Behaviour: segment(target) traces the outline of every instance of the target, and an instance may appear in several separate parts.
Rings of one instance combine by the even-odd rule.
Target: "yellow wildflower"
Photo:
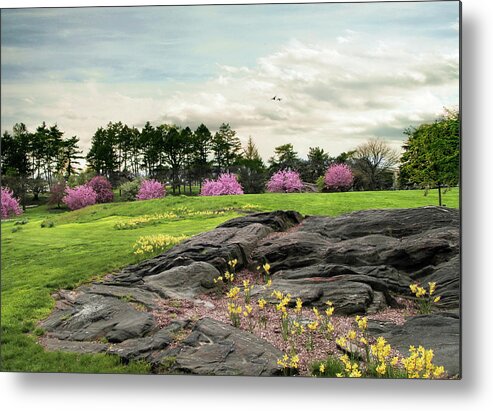
[[[433,295],[434,292],[436,288],[436,282],[428,282],[429,288],[429,294],[430,296]]]
[[[317,321],[312,321],[314,322],[310,322],[307,326],[310,331],[316,331],[319,326],[319,322]]]
[[[230,289],[226,295],[226,297],[232,299],[236,299],[238,296],[240,292],[240,289],[237,287],[233,287],[231,290]]]
[[[350,330],[347,334],[347,338],[350,340],[354,340],[356,337],[356,332],[354,330]]]
[[[302,309],[302,300],[299,298],[297,298],[296,301],[296,306],[294,310],[297,314],[301,313]]]
[[[247,317],[252,313],[253,309],[250,305],[246,304],[244,308],[246,309],[243,311],[243,315],[246,317]]]
[[[435,297],[433,301],[434,303],[438,303],[440,301],[441,297],[442,296],[439,296]]]
[[[325,371],[325,366],[322,362],[319,367],[319,371],[322,375]]]
[[[342,337],[340,337],[336,339],[336,344],[340,346],[341,348],[345,348],[346,346],[347,341],[346,338]]]
[[[327,317],[331,317],[333,314],[335,308],[334,307],[330,307],[326,309],[325,312]]]
[[[376,367],[376,370],[378,374],[383,375],[386,373],[386,364],[383,362],[379,364],[380,365]]]
[[[359,329],[362,331],[366,330],[367,326],[367,317],[363,317],[357,316],[356,319],[357,324]]]
[[[271,267],[269,263],[266,263],[262,266],[266,273],[269,273]]]
[[[259,299],[258,301],[258,305],[260,309],[264,309],[264,308],[266,304],[267,303],[265,299]]]

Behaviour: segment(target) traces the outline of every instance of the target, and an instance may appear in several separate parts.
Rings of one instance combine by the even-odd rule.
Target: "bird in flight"
[[[270,99],[272,100],[276,100],[277,96],[275,96]]]
[[[276,94],[275,96],[270,99],[275,101],[278,100],[276,101],[281,101],[282,99],[278,97],[277,96]]]

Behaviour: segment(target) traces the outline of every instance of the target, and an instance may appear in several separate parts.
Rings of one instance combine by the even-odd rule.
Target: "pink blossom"
[[[12,190],[6,187],[1,187],[1,219],[6,219],[13,215],[19,215],[23,212],[20,206],[18,199],[14,197]]]
[[[111,184],[109,180],[103,176],[94,176],[86,185],[90,187],[95,191],[97,195],[96,202],[99,203],[105,203],[113,201],[113,193]]]
[[[272,175],[272,176],[267,184],[267,190],[270,192],[295,192],[299,191],[303,188],[303,184],[300,177],[299,173],[295,171],[287,170],[281,170]]]
[[[83,208],[90,205],[96,204],[97,194],[92,188],[86,185],[81,185],[73,188],[67,187],[65,191],[66,193],[65,197],[63,198],[63,202],[72,210]]]
[[[352,186],[353,180],[353,175],[350,167],[345,164],[334,164],[327,169],[324,179],[325,185],[329,190],[340,191],[348,190]]]
[[[164,197],[166,193],[165,186],[159,182],[153,179],[146,180],[142,180],[137,197],[136,195],[137,200],[144,200],[160,198]]]
[[[206,179],[202,187],[200,195],[205,196],[234,195],[239,195],[244,194],[243,189],[240,183],[239,183],[235,174],[224,173],[219,176],[217,180],[212,180]]]

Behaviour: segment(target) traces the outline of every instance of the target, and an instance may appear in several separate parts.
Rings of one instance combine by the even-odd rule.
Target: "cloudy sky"
[[[120,121],[140,128],[147,120],[153,124],[172,123],[193,128],[204,122],[213,132],[224,122],[229,123],[243,142],[252,135],[265,159],[272,155],[274,147],[291,141],[300,155],[305,156],[309,147],[320,146],[334,156],[372,137],[384,138],[397,149],[401,146],[404,128],[434,119],[447,107],[459,105],[459,5],[456,1],[418,3],[311,4],[141,7],[1,10],[1,130],[10,129],[17,122],[23,122],[32,130],[43,121],[57,123],[67,136],[77,135],[86,151],[96,129],[110,122]],[[281,101],[270,100],[274,96],[280,97]]]

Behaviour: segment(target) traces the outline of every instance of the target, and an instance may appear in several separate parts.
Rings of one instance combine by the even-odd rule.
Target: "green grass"
[[[30,209],[21,217],[30,219],[18,232],[12,232],[15,221],[4,221],[1,225],[1,259],[2,265],[1,288],[1,343],[0,370],[5,371],[21,371],[125,373],[149,373],[149,365],[142,363],[121,364],[117,357],[106,355],[86,355],[46,352],[36,342],[34,331],[38,334],[37,323],[51,312],[55,302],[50,294],[61,288],[71,289],[81,284],[136,262],[132,246],[140,236],[153,234],[184,235],[190,236],[212,229],[221,223],[240,214],[234,210],[228,211],[220,215],[202,216],[189,216],[129,230],[115,230],[114,225],[118,222],[146,214],[162,213],[184,207],[196,211],[230,209],[237,209],[253,204],[260,210],[292,209],[307,215],[336,215],[362,209],[389,208],[405,208],[437,204],[437,193],[430,191],[426,197],[422,191],[390,191],[386,192],[364,192],[320,194],[272,194],[214,197],[171,196],[163,199],[128,203],[101,204],[73,212],[50,211],[44,206]],[[454,189],[444,195],[444,202],[450,207],[458,207],[458,190]],[[43,221],[53,221],[53,227],[40,227]]]

